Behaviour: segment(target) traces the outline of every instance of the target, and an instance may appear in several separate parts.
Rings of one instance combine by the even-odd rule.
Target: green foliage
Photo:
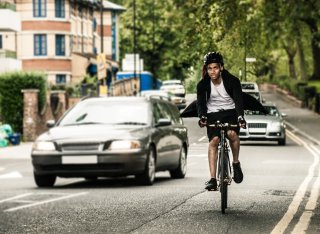
[[[210,51],[219,50],[225,58],[225,67],[236,75],[241,71],[245,74],[245,57],[256,57],[256,62],[250,65],[248,73],[256,77],[267,77],[272,81],[280,75],[287,76],[299,80],[306,80],[316,69],[320,69],[319,63],[320,57],[317,52],[317,47],[320,51],[320,40],[318,27],[320,22],[319,12],[320,2],[316,0],[288,1],[277,0],[271,1],[239,0],[229,1],[189,0],[165,0],[161,1],[149,0],[136,0],[136,28],[137,42],[136,51],[144,59],[145,69],[150,71],[161,80],[177,78],[182,80],[189,79],[191,68],[202,62],[203,55]],[[127,53],[133,53],[133,0],[115,0],[116,3],[124,5],[127,10],[121,15],[120,44],[121,56]]]
[[[22,133],[23,125],[23,94],[21,91],[24,89],[38,89],[39,91],[38,95],[39,103],[38,107],[40,110],[44,107],[46,100],[46,84],[45,75],[40,73],[18,72],[14,72],[10,73],[5,73],[0,75],[0,115],[4,123],[10,124],[15,131]]]

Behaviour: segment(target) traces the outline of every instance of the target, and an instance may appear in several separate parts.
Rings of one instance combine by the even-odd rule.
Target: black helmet
[[[222,55],[218,52],[211,52],[207,53],[204,57],[204,65],[206,65],[206,66],[211,63],[220,63],[223,67],[223,59]]]

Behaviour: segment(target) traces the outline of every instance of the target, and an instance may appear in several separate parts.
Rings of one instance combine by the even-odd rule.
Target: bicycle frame
[[[232,180],[231,175],[231,169],[229,155],[229,145],[227,137],[227,131],[232,127],[238,127],[238,125],[232,125],[227,123],[223,124],[219,122],[216,123],[208,126],[212,127],[219,128],[221,137],[220,138],[220,142],[218,148],[218,166],[217,171],[218,185],[220,189],[221,197],[221,212],[224,214],[227,207],[228,193],[228,185],[230,185]]]

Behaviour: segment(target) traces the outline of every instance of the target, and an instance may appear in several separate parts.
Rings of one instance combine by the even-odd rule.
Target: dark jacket
[[[235,108],[237,112],[238,116],[243,116],[244,114],[243,102],[241,84],[239,79],[231,74],[226,70],[222,70],[222,78],[224,86],[227,92],[234,101],[235,103]],[[200,80],[197,86],[197,107],[198,117],[205,116],[207,116],[207,101],[209,100],[211,92],[211,83],[210,85],[211,80],[209,76],[207,75],[201,80]]]
[[[225,70],[224,70],[222,74],[224,85],[228,93],[233,99],[235,103],[238,115],[243,115],[244,110],[254,110],[260,111],[268,115],[268,112],[259,101],[250,95],[246,93],[241,91],[241,84],[238,78],[235,77]],[[206,103],[210,96],[211,92],[210,78],[204,78],[198,83],[197,90],[197,99],[190,103],[183,111],[180,116],[185,118],[190,117],[201,117],[202,115],[207,116],[207,108]],[[236,88],[231,88],[236,85]],[[240,85],[240,93],[239,91],[239,87]]]

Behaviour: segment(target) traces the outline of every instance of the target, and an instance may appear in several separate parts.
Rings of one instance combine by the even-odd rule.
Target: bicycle
[[[218,185],[221,195],[221,211],[224,215],[226,209],[228,205],[228,187],[231,183],[232,179],[231,174],[231,168],[229,154],[229,143],[227,139],[227,131],[231,128],[238,127],[239,125],[238,124],[220,123],[218,120],[216,123],[208,125],[211,127],[218,128],[220,129],[220,136],[221,134],[220,142],[218,148],[218,160],[217,177]]]

